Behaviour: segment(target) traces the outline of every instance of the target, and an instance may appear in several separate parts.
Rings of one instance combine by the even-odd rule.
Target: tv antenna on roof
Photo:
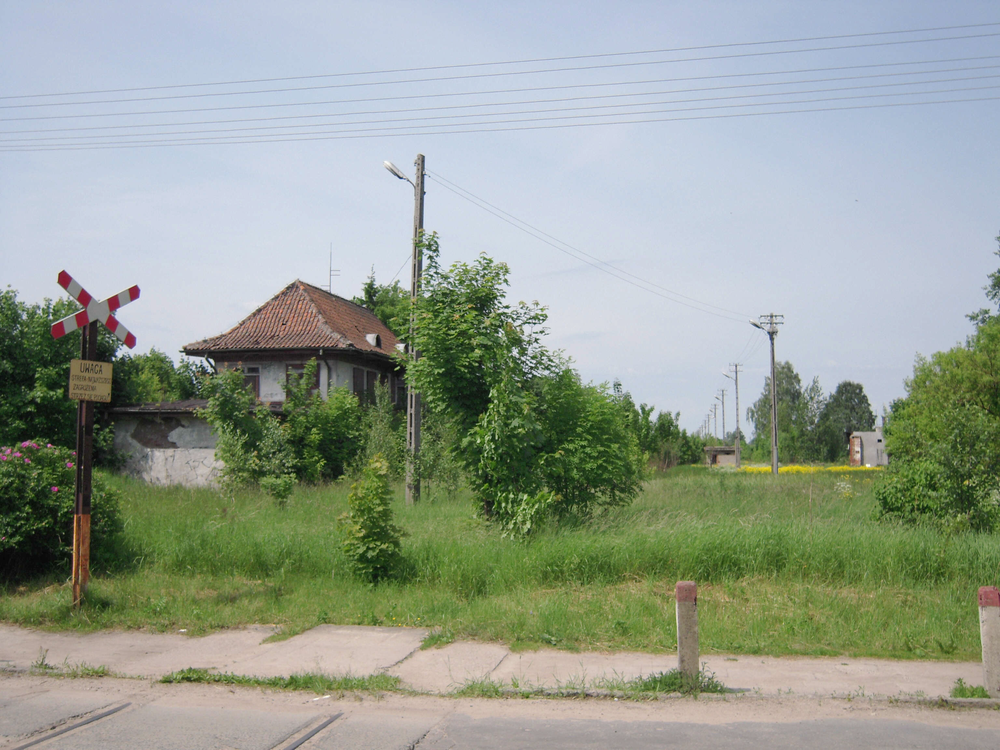
[[[333,280],[334,277],[339,277],[340,273],[340,269],[334,269],[332,266],[333,251],[332,250],[332,241],[330,244],[329,267],[328,280],[328,284],[322,288],[332,294]]]

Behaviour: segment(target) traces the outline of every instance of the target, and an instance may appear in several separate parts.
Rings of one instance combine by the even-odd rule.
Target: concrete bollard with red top
[[[679,581],[675,586],[678,653],[678,670],[683,674],[693,679],[697,677],[699,670],[699,650],[697,608],[697,587],[694,581]]]
[[[1000,589],[994,586],[979,588],[978,596],[980,627],[982,650],[982,658],[985,688],[991,697],[1000,699]]]

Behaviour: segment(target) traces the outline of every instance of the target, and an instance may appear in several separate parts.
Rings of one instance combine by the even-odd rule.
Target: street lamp
[[[424,155],[418,154],[415,161],[416,172],[415,181],[408,178],[402,171],[389,161],[383,163],[386,169],[395,176],[410,183],[414,188],[415,202],[411,267],[411,308],[409,332],[410,342],[408,346],[411,362],[416,362],[419,358],[419,353],[413,345],[415,321],[412,306],[419,294],[422,269],[422,255],[420,249],[424,215]],[[407,454],[405,498],[408,505],[417,502],[420,496],[420,479],[417,467],[420,453],[421,431],[421,396],[411,384],[407,386]]]
[[[770,313],[770,314],[760,316],[760,321],[749,320],[750,324],[768,334],[770,342],[771,373],[770,377],[771,391],[771,445],[772,471],[773,475],[778,475],[778,445],[777,412],[775,371],[775,355],[774,340],[778,330],[777,326],[783,324],[783,315]]]
[[[722,373],[724,376],[734,381],[736,418],[735,439],[735,453],[736,469],[740,468],[741,462],[741,437],[740,428],[739,397],[738,378],[740,363],[731,364],[733,368],[733,376],[723,369]]]

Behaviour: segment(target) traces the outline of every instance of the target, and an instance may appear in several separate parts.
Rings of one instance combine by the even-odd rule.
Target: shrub
[[[314,482],[339,478],[356,454],[361,433],[361,411],[357,397],[346,388],[330,388],[326,400],[317,392],[309,392],[314,381],[317,363],[314,358],[308,362],[301,377],[291,377],[286,389],[285,418],[284,428],[294,460],[295,475],[302,481]]]
[[[67,569],[72,557],[72,543],[75,487],[75,453],[40,441],[25,441],[16,446],[0,448],[0,578],[11,580]],[[108,567],[115,564],[123,527],[117,495],[95,475],[92,488],[91,533],[91,559],[93,568]]]
[[[280,501],[287,500],[295,483],[295,459],[285,434],[277,419],[266,406],[257,403],[253,393],[244,386],[242,374],[237,371],[225,371],[214,378],[205,386],[209,396],[207,407],[199,413],[211,424],[217,435],[216,456],[224,465],[220,477],[222,485],[229,488],[256,484]]]
[[[338,521],[343,537],[343,550],[357,576],[374,584],[392,575],[398,568],[401,561],[401,531],[393,522],[388,481],[389,466],[381,456],[375,456],[363,471],[362,478],[352,486],[348,501],[350,511],[341,516]]]
[[[555,375],[537,378],[528,389],[519,389],[511,379],[502,381],[490,391],[491,404],[466,442],[466,452],[476,460],[470,467],[473,488],[488,515],[499,521],[507,533],[518,536],[526,534],[550,514],[586,516],[599,509],[627,504],[638,494],[644,474],[645,460],[634,433],[629,429],[626,413],[605,388],[583,385],[576,373],[567,367]]]
[[[361,446],[355,455],[352,476],[360,476],[373,459],[380,455],[387,463],[389,479],[396,480],[403,477],[406,457],[405,414],[395,408],[388,386],[380,383],[375,386],[373,399],[361,408],[359,439],[355,442]],[[359,401],[352,395],[353,400],[356,405]]]

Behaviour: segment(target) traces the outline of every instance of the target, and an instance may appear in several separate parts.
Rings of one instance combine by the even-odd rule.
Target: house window
[[[406,404],[407,389],[405,379],[404,377],[397,375],[393,378],[395,387],[394,396],[394,402],[397,407],[403,408]]]
[[[366,402],[373,402],[375,398],[375,386],[379,379],[379,372],[356,367],[353,370],[353,393]]]
[[[286,386],[291,386],[291,381],[293,376],[299,378],[303,377],[305,373],[305,364],[286,364]],[[316,393],[319,389],[319,370],[318,365],[314,373],[313,381],[309,389],[310,394]]]
[[[252,391],[256,399],[260,399],[260,368],[257,366],[247,366],[242,368],[244,379],[244,386]]]

